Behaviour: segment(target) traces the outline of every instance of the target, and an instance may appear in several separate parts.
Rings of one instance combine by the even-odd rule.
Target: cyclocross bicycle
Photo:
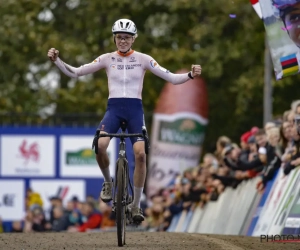
[[[117,232],[118,246],[122,246],[126,244],[125,243],[126,225],[133,224],[137,226],[139,223],[133,221],[131,214],[128,208],[128,206],[134,198],[134,194],[132,184],[129,175],[128,162],[125,149],[126,147],[125,138],[134,137],[140,137],[144,139],[145,145],[145,153],[148,154],[150,148],[148,135],[145,126],[142,127],[142,133],[130,134],[126,133],[127,126],[127,122],[121,122],[120,126],[122,131],[118,134],[100,134],[100,130],[97,130],[95,137],[96,141],[94,143],[95,149],[95,153],[98,154],[98,139],[101,137],[113,137],[120,138],[118,160],[117,158],[116,166],[114,186],[113,200],[113,204],[112,211],[115,212],[116,216]],[[130,187],[132,197],[129,192]]]

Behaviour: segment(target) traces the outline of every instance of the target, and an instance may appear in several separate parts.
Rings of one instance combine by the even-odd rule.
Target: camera
[[[300,137],[300,115],[295,115],[294,120],[294,124],[295,124],[297,128],[297,132]]]

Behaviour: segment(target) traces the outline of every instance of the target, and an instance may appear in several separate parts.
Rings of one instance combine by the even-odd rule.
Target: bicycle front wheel
[[[117,197],[116,212],[117,230],[118,246],[122,246],[125,245],[125,241],[126,221],[126,212],[125,214],[126,206],[126,181],[125,162],[123,159],[119,159],[117,166]]]

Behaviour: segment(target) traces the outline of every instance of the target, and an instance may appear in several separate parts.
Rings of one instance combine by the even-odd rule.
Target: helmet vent
[[[136,26],[131,20],[127,19],[119,19],[121,20],[117,20],[113,26],[112,29],[113,34],[115,34],[119,32],[123,33],[127,33],[132,35],[136,35],[137,34],[137,30]]]

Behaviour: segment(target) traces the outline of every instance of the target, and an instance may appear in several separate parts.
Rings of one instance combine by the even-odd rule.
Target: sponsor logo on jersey
[[[115,61],[115,57],[113,57],[111,58],[114,63]]]
[[[130,57],[129,63],[130,62],[136,62],[136,61],[135,57]]]
[[[134,69],[136,67],[141,67],[141,64],[134,64],[130,65],[117,65],[117,69],[119,70],[123,70],[125,66],[126,71],[127,70]]]
[[[158,67],[158,63],[156,61],[152,60],[150,62],[151,67],[154,68]]]
[[[134,69],[134,66],[132,65],[125,65],[125,69],[127,70],[130,69]]]
[[[117,58],[117,62],[122,62],[122,58]]]
[[[114,64],[110,64],[110,68],[115,69],[116,69],[116,65]]]

